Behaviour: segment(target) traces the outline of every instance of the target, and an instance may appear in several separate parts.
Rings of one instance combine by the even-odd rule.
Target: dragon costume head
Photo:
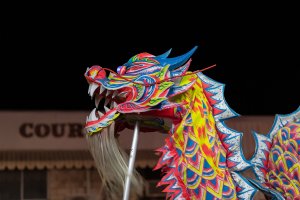
[[[108,189],[109,199],[121,199],[121,191],[124,187],[128,158],[114,139],[114,122],[120,114],[137,113],[142,117],[144,123],[148,117],[170,118],[172,122],[164,146],[157,150],[161,155],[155,169],[161,169],[164,175],[158,185],[167,185],[164,190],[167,194],[167,199],[181,200],[214,199],[253,199],[258,190],[265,191],[278,199],[283,199],[283,193],[289,193],[284,197],[299,197],[299,182],[294,181],[299,175],[299,110],[291,116],[278,118],[272,131],[266,136],[255,134],[256,142],[258,146],[253,158],[249,161],[244,158],[241,144],[243,133],[227,127],[225,120],[238,116],[227,104],[224,97],[224,91],[225,85],[209,78],[199,71],[193,72],[187,71],[191,62],[190,58],[197,48],[196,46],[185,54],[177,57],[169,58],[170,50],[158,57],[148,53],[141,53],[134,56],[127,62],[117,68],[117,72],[98,66],[93,66],[84,73],[89,85],[88,94],[94,99],[97,107],[102,99],[104,100],[104,112],[94,109],[87,118],[86,127],[87,133],[86,137],[104,186]],[[135,171],[132,178],[133,191],[141,194],[141,180]],[[247,179],[240,173],[248,168],[253,169],[259,181]],[[279,182],[286,179],[286,172],[290,173],[293,180],[285,184]],[[155,120],[152,120],[149,124],[145,123],[147,129],[153,131]],[[294,117],[298,118],[293,124],[285,123]],[[158,120],[157,127],[165,127],[162,121]],[[286,125],[285,129],[276,134],[277,131]],[[281,152],[285,152],[286,157],[280,157]],[[287,161],[281,165],[281,160]],[[127,125],[124,121],[122,128]],[[278,178],[278,174],[285,178]],[[112,72],[107,76],[108,71]],[[291,154],[298,155],[293,157]]]
[[[89,91],[90,96],[95,98],[96,108],[102,99],[105,99],[104,106],[105,114],[95,108],[90,114],[87,120],[86,127],[89,134],[98,132],[107,127],[118,117],[120,113],[143,113],[157,115],[158,111],[160,116],[176,117],[176,114],[180,114],[182,106],[172,101],[172,97],[181,94],[190,88],[195,82],[196,77],[191,75],[183,77],[187,72],[191,61],[190,58],[195,51],[197,47],[195,47],[185,54],[174,58],[167,58],[171,50],[161,55],[157,56],[147,53],[141,53],[130,58],[128,62],[117,68],[117,73],[112,73],[107,77],[105,69],[99,66],[93,66],[87,69],[85,76],[89,84]],[[175,113],[170,111],[176,107],[180,112]]]

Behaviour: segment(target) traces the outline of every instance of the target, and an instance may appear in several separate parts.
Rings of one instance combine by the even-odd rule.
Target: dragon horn
[[[162,66],[164,66],[168,64],[170,65],[169,69],[171,70],[176,69],[176,68],[181,66],[190,58],[197,48],[197,46],[195,46],[195,47],[185,54],[177,57],[171,58],[163,58],[159,57],[157,58],[156,56],[156,60],[159,61]]]
[[[161,59],[167,58],[171,52],[172,48],[170,49],[166,52],[158,56],[156,56],[156,58]]]

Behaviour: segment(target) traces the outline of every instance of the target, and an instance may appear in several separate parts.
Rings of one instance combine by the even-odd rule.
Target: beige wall
[[[0,111],[0,150],[87,150],[87,145],[83,136],[83,128],[87,112],[65,111],[14,111]]]
[[[0,111],[0,150],[39,150],[87,150],[88,146],[84,136],[84,129],[83,129],[86,117],[88,113],[84,111],[7,111]],[[145,149],[152,150],[163,146],[166,135],[159,133],[141,133],[139,137],[138,149]],[[130,149],[134,130],[124,129],[120,134],[119,140],[122,147],[126,149]]]

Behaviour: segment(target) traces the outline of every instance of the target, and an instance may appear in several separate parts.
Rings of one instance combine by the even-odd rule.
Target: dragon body
[[[250,180],[256,187],[263,191],[268,195],[276,199],[290,199],[288,200],[296,199],[300,200],[300,107],[294,112],[287,115],[277,115],[272,128],[268,134],[259,134],[254,131],[254,137],[256,141],[256,151],[251,160],[252,167],[257,179],[255,180]]]
[[[101,99],[105,99],[104,106],[105,112],[100,112],[95,108],[87,118],[86,129],[88,138],[97,137],[105,127],[109,127],[122,114],[137,113],[141,116],[157,116],[171,119],[172,125],[163,147],[157,150],[161,155],[155,169],[161,169],[164,175],[158,185],[166,185],[164,191],[169,199],[184,199],[188,200],[205,199],[252,199],[257,190],[263,187],[257,187],[261,182],[249,181],[239,173],[248,168],[252,168],[258,172],[264,168],[254,165],[255,160],[261,160],[257,153],[251,161],[244,160],[241,145],[242,133],[231,129],[226,126],[225,120],[239,115],[228,107],[223,95],[225,86],[207,77],[201,72],[189,72],[188,69],[191,62],[190,56],[196,51],[196,47],[185,54],[174,58],[168,58],[170,51],[158,56],[147,53],[142,53],[132,57],[128,62],[118,68],[117,73],[112,73],[106,78],[106,69],[99,66],[93,66],[87,69],[85,76],[90,85],[89,93],[95,100],[97,107]],[[269,171],[263,175],[263,180],[270,180],[268,183],[276,187],[276,180],[272,178],[274,174]],[[271,141],[268,137],[266,145],[269,151],[271,147]],[[264,152],[263,156],[268,156],[264,150],[258,149],[257,152]],[[276,141],[283,142],[278,135]],[[272,159],[277,159],[274,152]],[[278,147],[273,145],[273,150]],[[115,185],[115,179],[111,185]]]
[[[184,108],[175,111],[179,117],[178,120],[174,120],[173,125],[165,144],[159,151],[162,155],[155,169],[161,168],[166,174],[158,185],[167,184],[166,192],[171,199],[236,199],[236,190],[226,162],[226,150],[223,146],[217,132],[213,115],[213,110],[206,97],[203,89],[202,82],[197,75],[185,77],[182,81],[190,81],[195,80],[195,82],[188,91],[179,96],[174,99],[175,102],[182,104]]]

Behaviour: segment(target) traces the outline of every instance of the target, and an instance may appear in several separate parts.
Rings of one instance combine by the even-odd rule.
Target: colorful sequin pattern
[[[265,179],[266,179],[266,183],[270,185],[270,187],[278,191],[287,199],[300,199],[300,121],[298,122],[293,122],[289,123],[285,126],[279,130],[273,139],[272,144],[269,155],[268,168]]]
[[[168,192],[168,196],[172,199],[189,199],[193,200],[200,199],[236,199],[236,195],[235,186],[226,164],[226,151],[222,145],[216,129],[212,109],[204,93],[200,79],[199,79],[190,90],[176,98],[175,101],[184,104],[187,111],[182,120],[175,124],[173,128],[170,132],[171,136],[166,141],[166,145],[157,151],[163,152],[161,158],[157,165],[156,169],[162,168],[166,173],[159,185],[167,184],[168,186],[165,191]],[[186,77],[183,81],[189,81]]]
[[[262,191],[276,199],[282,200],[285,199],[300,199],[299,193],[300,191],[300,165],[299,160],[300,156],[300,106],[295,112],[285,115],[276,115],[273,126],[268,134],[263,134],[253,133],[256,141],[256,150],[251,162],[254,173],[256,174],[257,180],[249,180]]]

